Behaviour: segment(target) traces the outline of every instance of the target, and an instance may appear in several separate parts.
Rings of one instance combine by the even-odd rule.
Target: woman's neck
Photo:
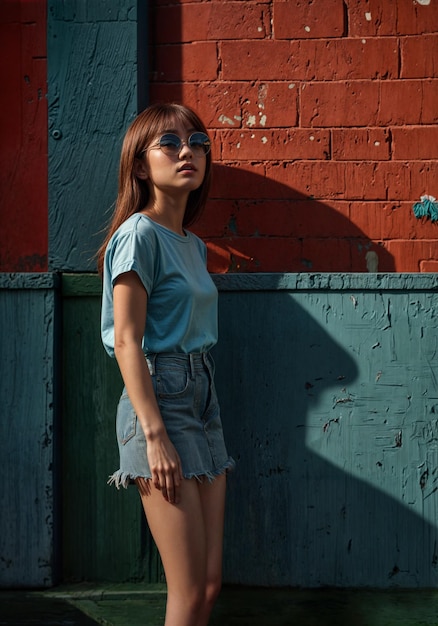
[[[165,203],[160,203],[156,200],[153,200],[141,211],[151,219],[161,225],[175,232],[180,235],[184,235],[183,224],[184,215],[186,206],[186,202],[182,203],[175,203],[167,201]]]

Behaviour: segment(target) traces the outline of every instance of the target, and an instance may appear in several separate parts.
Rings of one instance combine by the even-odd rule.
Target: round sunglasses
[[[163,135],[158,139],[157,143],[146,149],[160,148],[165,154],[172,156],[180,155],[179,154],[184,144],[186,144],[195,155],[206,155],[210,152],[211,144],[209,137],[204,132],[195,132],[190,135],[186,141],[181,140],[179,136],[173,133],[167,133]]]

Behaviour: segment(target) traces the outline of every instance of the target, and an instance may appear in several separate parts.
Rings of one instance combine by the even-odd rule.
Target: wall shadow
[[[373,390],[374,368],[355,352],[360,331],[380,337],[383,345],[403,342],[403,328],[393,318],[393,327],[380,327],[370,298],[370,310],[361,316],[359,327],[355,328],[354,301],[350,291],[332,293],[328,290],[286,291],[281,288],[282,274],[278,274],[278,288],[257,289],[257,276],[243,274],[216,277],[220,290],[220,337],[214,352],[217,365],[217,382],[229,452],[237,459],[237,470],[229,481],[225,552],[225,582],[236,584],[278,586],[400,587],[433,586],[436,582],[437,553],[436,549],[437,529],[418,513],[418,499],[424,497],[413,474],[407,480],[401,457],[394,456],[382,465],[382,450],[375,448],[375,466],[382,467],[382,484],[358,461],[364,450],[357,450],[358,464],[355,472],[343,468],[343,456],[351,458],[350,435],[352,447],[360,442],[361,428],[372,411],[373,393],[382,394],[382,388]],[[265,198],[289,198],[291,211],[301,208],[296,192],[247,172],[216,166],[216,181],[237,193],[232,201],[236,223],[241,203],[264,184]],[[387,434],[389,457],[397,447],[393,425],[405,419],[397,413],[400,403],[410,392],[403,385],[422,370],[419,351],[411,365],[414,373],[400,380],[400,385],[385,390],[389,414],[373,416],[380,429],[388,418]],[[365,234],[319,202],[317,211],[325,211],[330,222],[351,233],[351,245],[370,243]],[[313,217],[303,214],[298,217],[311,231]],[[239,238],[230,236],[229,245],[239,255]],[[402,480],[412,483],[406,487],[404,499],[399,497]],[[389,266],[392,260],[386,257],[381,265]],[[233,183],[238,178],[240,197]],[[418,401],[424,415],[424,398]],[[210,207],[203,218],[208,224]],[[415,494],[410,500],[407,494],[411,488]],[[388,493],[388,483],[393,484],[393,493]],[[391,403],[395,412],[391,422]],[[332,463],[328,457],[336,451]]]
[[[378,241],[374,241],[349,219],[349,200],[338,203],[339,211],[321,201],[303,194],[292,188],[257,174],[257,166],[252,170],[215,163],[213,169],[213,183],[208,206],[201,219],[194,229],[209,244],[210,264],[212,272],[391,272],[395,270],[393,257]]]

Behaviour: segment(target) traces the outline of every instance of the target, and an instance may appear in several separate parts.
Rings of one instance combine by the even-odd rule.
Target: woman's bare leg
[[[199,485],[199,489],[205,527],[207,550],[206,583],[205,592],[205,600],[201,610],[197,626],[207,626],[209,617],[222,585],[222,565],[224,519],[226,482],[226,475],[219,475],[214,481],[210,483],[206,481]]]
[[[169,504],[163,497],[161,492],[139,480],[137,482],[148,523],[161,557],[165,571],[168,590],[165,626],[206,626],[221,584],[223,524],[226,476],[221,476],[211,483],[201,483],[195,479],[184,480],[181,487],[181,499],[178,505]]]

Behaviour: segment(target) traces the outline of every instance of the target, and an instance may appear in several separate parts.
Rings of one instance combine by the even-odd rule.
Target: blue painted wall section
[[[437,585],[437,549],[438,389],[437,378],[438,318],[436,313],[438,277],[434,275],[324,275],[297,275],[217,276],[220,290],[220,343],[216,350],[217,384],[221,399],[224,424],[231,454],[238,460],[236,474],[230,478],[226,534],[225,571],[226,582],[261,585],[415,587]]]
[[[438,276],[431,274],[403,275],[333,274],[243,274],[214,276],[220,291],[219,306],[220,340],[214,352],[224,426],[230,453],[237,459],[237,469],[229,478],[225,541],[224,580],[228,583],[274,586],[405,587],[429,587],[437,584],[437,428],[438,394],[436,377],[438,337],[436,307]],[[64,275],[64,370],[67,380],[64,397],[64,520],[64,578],[160,581],[161,571],[143,519],[135,489],[115,493],[105,483],[117,460],[114,426],[116,404],[122,385],[113,362],[104,355],[99,339],[100,280],[96,276]]]
[[[2,373],[0,421],[0,453],[2,473],[0,516],[0,583],[2,587],[43,587],[53,585],[56,581],[58,568],[56,547],[57,535],[56,481],[61,472],[57,456],[59,449],[56,440],[56,391],[59,373],[56,352],[59,345],[56,324],[60,317],[57,307],[57,293],[58,277],[50,274],[0,274],[0,326],[2,354]]]

